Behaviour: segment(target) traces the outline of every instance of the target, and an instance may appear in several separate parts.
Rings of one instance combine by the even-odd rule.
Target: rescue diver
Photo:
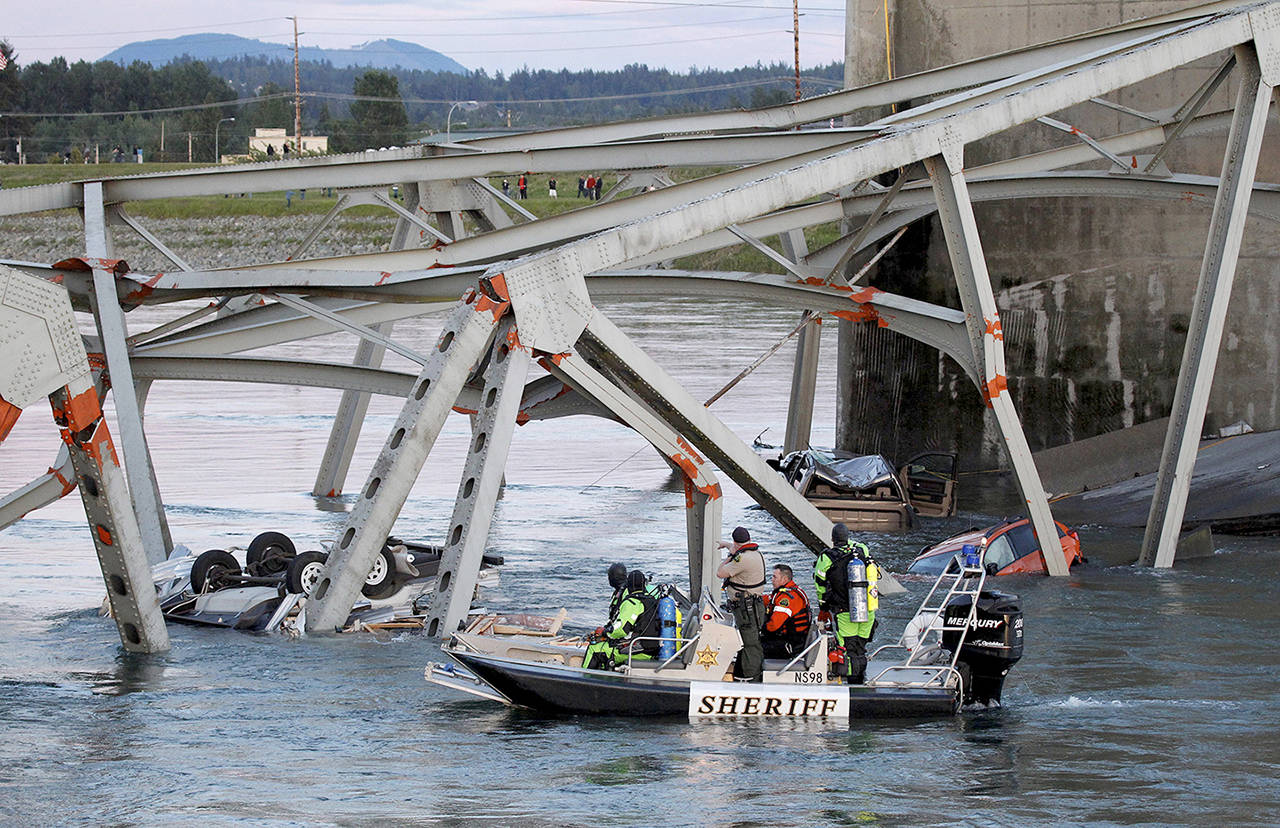
[[[729,549],[729,554],[716,571],[716,577],[724,579],[723,586],[726,593],[727,605],[733,616],[742,641],[742,646],[735,668],[735,675],[750,681],[759,682],[763,680],[763,650],[759,635],[765,619],[763,595],[766,591],[766,564],[757,544],[751,542],[748,530],[740,526],[733,530],[731,544],[721,541],[719,547]]]
[[[848,527],[842,523],[836,523],[832,531],[832,547],[820,554],[815,563],[814,574],[815,586],[820,608],[832,616],[837,645],[844,650],[843,673],[851,685],[864,683],[867,662],[866,647],[874,633],[876,611],[878,607],[880,570],[865,544],[850,540]],[[867,621],[855,622],[850,611],[848,565],[853,558],[861,559],[866,568],[866,587],[854,587],[866,590]]]
[[[805,593],[794,581],[792,568],[784,564],[776,564],[772,571],[773,592],[764,599],[767,617],[761,636],[764,658],[789,659],[803,651],[806,645],[811,623],[809,602]]]
[[[593,639],[584,654],[583,666],[588,669],[610,670],[620,663],[628,663],[628,653],[631,660],[653,660],[657,655],[661,630],[657,599],[647,589],[647,579],[641,570],[633,570],[626,575],[625,594],[615,614]]]
[[[620,562],[616,562],[610,565],[607,575],[609,584],[613,591],[613,595],[610,604],[606,623],[611,623],[616,619],[619,607],[626,596],[626,584],[628,572],[626,565]]]

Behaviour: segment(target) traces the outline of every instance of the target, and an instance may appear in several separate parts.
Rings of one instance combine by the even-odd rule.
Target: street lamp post
[[[450,142],[451,123],[451,119],[454,109],[461,107],[466,111],[478,109],[480,105],[477,101],[472,100],[470,101],[460,101],[452,104],[448,112],[446,120],[446,142]]]
[[[233,122],[237,119],[234,117],[228,117],[219,120],[215,126],[215,164],[220,164],[219,143],[219,134],[220,124],[223,122]]]

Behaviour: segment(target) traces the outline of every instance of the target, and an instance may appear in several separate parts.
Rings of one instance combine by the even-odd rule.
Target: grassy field
[[[324,215],[336,204],[336,194],[328,196],[324,190],[311,189],[305,192],[270,192],[225,196],[204,196],[129,203],[129,213],[140,217],[167,219],[198,219],[235,216],[279,217],[289,215]],[[208,167],[204,164],[49,164],[0,166],[0,185],[9,188],[137,175]],[[524,209],[541,218],[588,206],[589,201],[577,197],[578,172],[559,174],[538,174],[529,177],[528,198],[518,202]],[[746,245],[736,246],[680,260],[675,264],[683,268],[782,273],[782,268],[762,254]],[[810,249],[815,250],[837,238],[835,225],[824,225],[806,230]],[[379,207],[364,205],[343,212],[344,219],[384,215],[386,211]],[[708,170],[675,170],[672,178],[682,181],[708,174]],[[557,178],[558,198],[552,199],[548,192],[548,179]],[[508,176],[510,198],[517,198],[516,175]],[[605,174],[605,192],[617,181],[616,176]],[[488,179],[496,189],[501,189],[502,177]],[[776,239],[765,239],[773,248],[781,249]],[[505,208],[515,221],[521,220],[513,210]]]

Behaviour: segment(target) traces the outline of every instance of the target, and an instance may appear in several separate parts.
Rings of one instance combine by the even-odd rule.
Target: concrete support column
[[[371,397],[370,393],[347,390],[343,392],[312,492],[314,497],[336,497],[341,494]],[[356,367],[380,368],[387,348],[368,339],[360,339],[352,365]],[[372,326],[373,330],[383,336],[390,337],[394,323],[387,322]]]
[[[1216,199],[1163,451],[1139,562],[1164,568],[1172,567],[1217,361],[1262,140],[1273,88],[1263,82],[1256,51],[1251,43],[1236,48],[1239,87]]]
[[[84,212],[86,253],[93,270],[93,312],[103,346],[113,389],[122,452],[134,509],[147,559],[153,565],[165,561],[170,549],[165,539],[168,535],[162,504],[151,464],[128,355],[127,326],[117,293],[115,275],[108,260],[110,250],[101,182],[87,182],[84,186]]]
[[[441,558],[436,588],[424,620],[424,627],[428,634],[449,637],[466,618],[474,592],[493,517],[493,512],[502,487],[506,462],[531,358],[529,351],[519,344],[515,319],[509,314],[500,325],[491,350],[478,408],[472,422],[472,437],[456,499],[445,549]]]
[[[333,632],[343,625],[367,576],[472,369],[487,348],[500,318],[510,306],[504,295],[498,300],[471,289],[447,319],[431,356],[413,386],[357,501],[331,553],[326,568],[306,609],[305,629],[308,633]]]
[[[783,451],[787,453],[808,448],[810,443],[817,380],[822,319],[818,316],[802,328],[798,336],[790,393]]]
[[[1066,575],[1068,571],[1050,509],[1015,407],[1008,392],[1004,359],[1002,329],[963,171],[963,146],[953,145],[943,148],[943,153],[925,160],[938,205],[939,220],[943,228],[973,350],[985,384],[981,389],[998,422],[1032,525],[1040,542],[1049,574],[1057,576]]]
[[[821,328],[821,319],[817,318],[803,328],[798,335],[783,446],[784,454],[809,447],[811,434],[817,375]],[[802,228],[779,234],[784,255],[797,264],[803,263],[810,251]]]
[[[312,492],[313,497],[336,497],[341,495],[371,397],[369,392],[343,391]],[[361,338],[352,363],[354,367],[380,368],[386,351],[385,346]],[[392,250],[408,249],[417,243],[414,233],[419,226],[401,214],[397,219],[390,244]],[[415,216],[420,203],[420,188],[415,181],[400,184],[405,203]],[[380,335],[390,337],[394,322],[370,326]],[[326,220],[331,220],[341,206],[349,199],[344,194]]]

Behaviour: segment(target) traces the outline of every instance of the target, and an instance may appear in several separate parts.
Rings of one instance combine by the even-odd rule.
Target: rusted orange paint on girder
[[[997,341],[1003,341],[1002,325],[998,316],[991,318],[984,318],[986,326],[985,334],[990,336]]]
[[[478,291],[474,309],[478,313],[491,312],[496,322],[510,307],[509,291],[503,274],[499,273],[487,278],[487,283],[499,299],[496,301],[488,296],[486,291]]]
[[[1007,391],[1007,378],[1003,375],[997,375],[984,385],[984,400],[988,408],[991,407],[994,398]]]
[[[100,525],[96,527],[96,532],[100,541],[105,545],[110,546],[112,545],[113,541],[112,537],[109,531],[104,527]]]
[[[58,423],[75,431],[82,431],[90,426],[101,417],[102,411],[96,390],[91,386],[84,391],[68,400],[64,407],[60,408],[51,401],[54,416]]]
[[[75,489],[77,484],[73,481],[68,479],[62,475],[60,470],[49,466],[47,473],[51,475],[58,480],[62,487],[60,496],[65,496]]]
[[[0,397],[0,442],[5,439],[21,414],[23,410],[12,404]]]
[[[865,305],[854,311],[832,311],[829,315],[839,318],[854,322],[874,322],[880,327],[888,327],[888,322],[882,318],[874,307]]]
[[[851,293],[850,299],[861,304],[869,303],[876,301],[877,297],[884,292],[869,286]]]

